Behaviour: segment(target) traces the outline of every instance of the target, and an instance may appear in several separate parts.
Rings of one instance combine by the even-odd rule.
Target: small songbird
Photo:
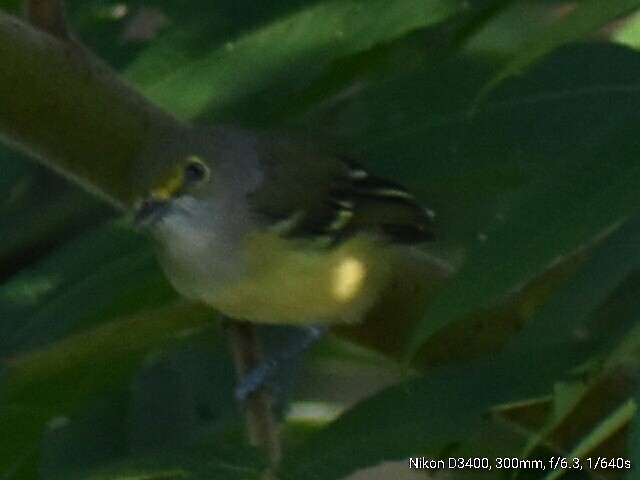
[[[389,280],[396,255],[432,238],[432,212],[422,207],[413,197],[397,184],[381,179],[342,157],[325,152],[309,141],[227,127],[195,128],[153,143],[154,147],[142,156],[139,168],[133,176],[144,196],[136,206],[135,223],[150,233],[161,265],[174,288],[185,297],[211,306],[231,318],[261,323],[301,325],[359,321],[376,300]]]

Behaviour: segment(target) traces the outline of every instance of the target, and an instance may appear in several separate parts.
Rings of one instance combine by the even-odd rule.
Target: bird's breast
[[[208,225],[199,225],[179,217],[165,222],[155,236],[159,261],[174,288],[185,297],[207,304],[230,317],[259,323],[282,324],[299,324],[359,321],[377,299],[389,276],[393,250],[371,235],[364,234],[358,235],[336,246],[322,246],[308,240],[286,239],[271,231],[258,231],[240,228],[219,230]]]
[[[231,317],[261,323],[284,324],[299,324],[359,321],[377,299],[389,276],[392,252],[372,237],[364,235],[356,237],[337,247],[318,247],[304,241],[285,239],[271,232],[253,234],[247,238],[245,246],[245,270],[241,276],[210,295],[204,301]]]

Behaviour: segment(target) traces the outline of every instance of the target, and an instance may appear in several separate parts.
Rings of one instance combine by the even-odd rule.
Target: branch
[[[272,401],[265,388],[261,387],[251,392],[245,401],[247,430],[249,441],[252,445],[260,447],[264,451],[269,468],[263,480],[272,478],[272,471],[279,463],[281,456],[281,449],[278,425],[274,417]],[[264,361],[255,325],[245,322],[232,321],[229,326],[229,342],[233,355],[238,381],[242,381]]]

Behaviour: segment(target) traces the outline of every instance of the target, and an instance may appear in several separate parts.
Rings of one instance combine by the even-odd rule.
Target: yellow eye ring
[[[198,156],[189,156],[185,165],[183,173],[185,183],[192,185],[208,181],[210,177],[210,169]]]

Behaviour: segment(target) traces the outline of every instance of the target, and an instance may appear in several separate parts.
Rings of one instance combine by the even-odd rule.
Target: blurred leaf
[[[539,337],[540,344],[561,343],[570,336],[582,331],[584,335],[590,336],[597,335],[601,337],[605,335],[611,337],[617,327],[615,319],[609,319],[605,332],[589,332],[590,328],[585,325],[589,315],[635,270],[640,266],[640,252],[637,247],[640,242],[640,217],[634,217],[619,226],[590,252],[585,261],[567,283],[555,293],[550,302],[542,308],[533,321],[543,322],[551,328],[547,335]]]
[[[523,2],[517,1],[511,3],[494,18],[484,24],[482,28],[478,29],[464,46],[465,50],[473,55],[491,63],[492,65],[501,66],[511,59],[518,52],[533,38],[537,38],[553,21],[553,7],[546,5],[540,5],[539,2],[531,1]]]
[[[491,406],[519,401],[547,394],[553,383],[563,377],[569,369],[579,365],[594,353],[593,348],[586,350],[577,342],[565,342],[560,349],[538,349],[533,356],[529,344],[536,339],[540,331],[546,332],[546,325],[540,322],[528,326],[506,350],[490,359],[476,359],[472,362],[435,368],[418,379],[392,387],[360,403],[333,423],[290,452],[283,461],[282,474],[284,479],[310,480],[320,479],[327,480],[338,479],[356,470],[386,461],[402,460],[412,456],[437,456],[445,445],[457,445],[482,425],[483,415]]]
[[[574,11],[548,28],[523,48],[519,54],[494,76],[491,80],[483,89],[479,97],[481,99],[498,85],[511,76],[520,74],[526,69],[562,45],[582,39],[587,34],[623,15],[627,14],[640,7],[640,0],[609,0],[605,2],[598,0],[585,0],[578,5]]]
[[[27,408],[7,405],[0,407],[0,452],[0,477],[4,480],[11,480],[22,478],[18,472],[28,463],[34,463],[39,453],[40,447],[40,437],[44,428],[47,417]]]
[[[482,414],[492,405],[538,395],[547,390],[551,382],[563,369],[560,361],[541,364],[538,359],[529,357],[510,358],[508,363],[504,358],[477,361],[458,366],[438,368],[418,379],[389,388],[379,394],[360,403],[337,420],[286,455],[281,470],[283,479],[310,480],[331,480],[341,478],[359,469],[387,461],[404,460],[412,456],[436,456],[442,447],[458,442],[476,430],[482,423]]]
[[[216,112],[216,116],[237,108],[236,104],[240,102],[254,107],[265,102],[275,102],[279,97],[288,96],[322,73],[335,58],[367,49],[379,43],[387,42],[417,28],[435,24],[460,11],[465,3],[458,0],[398,0],[392,3],[381,0],[356,0],[349,2],[329,0],[303,9],[253,32],[230,41],[201,59],[190,61],[159,81],[157,75],[148,76],[146,62],[157,61],[149,54],[141,67],[133,66],[128,75],[150,98],[181,117],[194,118],[207,110]]]
[[[472,247],[465,263],[425,318],[412,341],[412,349],[416,348],[430,335],[451,322],[480,308],[486,308],[502,296],[518,288],[533,276],[561,258],[581,248],[615,224],[634,212],[640,199],[640,191],[635,187],[640,178],[640,164],[637,159],[640,146],[636,132],[638,105],[637,88],[623,84],[631,65],[637,65],[640,57],[630,52],[609,47],[593,47],[588,64],[584,64],[586,49],[566,50],[563,56],[566,68],[571,65],[574,71],[568,78],[555,68],[553,76],[563,82],[542,96],[524,95],[518,104],[507,103],[509,122],[518,124],[533,120],[534,125],[544,125],[550,116],[560,117],[568,125],[584,124],[594,118],[575,118],[588,108],[593,112],[600,106],[606,112],[607,97],[617,104],[605,123],[591,124],[591,137],[566,137],[561,130],[555,134],[558,145],[554,151],[545,154],[552,169],[541,173],[530,185],[520,190],[507,209],[488,227],[482,240]],[[605,74],[610,80],[602,79],[604,84],[589,91],[570,86],[574,78],[584,74],[587,67],[591,70],[595,57],[601,60],[591,81]],[[549,74],[545,67],[546,62],[527,78],[527,83]],[[517,139],[496,137],[503,142],[512,142]],[[608,51],[608,59],[595,54],[599,51],[601,55]],[[624,98],[626,105],[618,103]]]
[[[589,366],[576,372],[581,378],[587,374],[592,377],[586,382],[573,380],[556,386],[553,399],[553,410],[548,412],[546,420],[540,424],[531,424],[531,418],[540,417],[540,402],[500,407],[497,411],[504,417],[517,424],[517,429],[533,433],[520,457],[526,458],[541,444],[549,445],[554,451],[562,453],[567,457],[603,455],[609,457],[616,457],[624,454],[620,448],[625,436],[625,428],[629,423],[631,411],[627,401],[637,382],[637,366],[640,360],[640,328],[638,324],[640,305],[637,300],[630,310],[631,321],[621,322],[614,317],[609,320],[625,324],[621,332],[616,332],[617,343],[607,339],[604,346],[591,343],[586,350],[594,359],[602,354],[604,360],[596,362],[591,359]],[[550,333],[546,345],[534,340],[528,348],[521,343],[518,347],[525,347],[523,353],[532,355],[554,349]],[[553,318],[546,317],[542,323],[553,324]],[[637,289],[637,281],[633,290],[635,297]],[[566,348],[566,343],[555,350]]]
[[[235,369],[225,344],[223,331],[211,327],[209,335],[203,335],[198,345],[188,345],[174,350],[153,362],[145,362],[144,368],[138,370],[129,387],[127,447],[133,452],[147,453],[161,450],[173,450],[200,443],[204,440],[229,440],[237,437],[239,442],[243,438],[244,416],[233,394],[236,383]]]
[[[315,0],[264,0],[258,3],[251,0],[238,0],[234,1],[218,0],[203,4],[202,0],[183,0],[179,2],[168,0],[121,2],[67,0],[70,20],[82,41],[117,70],[123,70],[140,59],[147,71],[146,76],[159,78],[165,76],[188,61],[198,58],[208,53],[212,46],[288,13],[307,4],[315,3]],[[148,62],[142,59],[148,55],[153,59]]]
[[[213,447],[209,453],[202,448],[185,453],[178,451],[126,462],[122,462],[90,472],[73,473],[69,472],[53,479],[68,480],[181,480],[185,479],[196,480],[257,480],[261,478],[264,464],[256,450],[238,445],[222,449]]]
[[[636,480],[640,479],[640,470],[637,465],[640,465],[640,416],[637,412],[631,424],[631,429],[629,435],[627,457],[630,461],[632,468],[627,474],[627,480]],[[636,406],[640,405],[640,388],[637,388],[634,394],[634,402]]]
[[[447,59],[488,23],[490,23],[511,5],[518,4],[518,0],[475,0],[467,3],[460,13],[436,25],[418,29],[391,41],[377,45],[367,50],[344,56],[335,60],[324,74],[315,79],[298,93],[280,103],[270,103],[266,110],[260,109],[264,117],[260,119],[257,126],[296,129],[300,127],[299,122],[295,117],[309,109],[313,110],[327,104],[332,104],[346,95],[352,99],[352,93],[369,84],[392,75],[397,78],[397,73],[411,71],[420,66],[434,66]],[[233,114],[241,122],[257,123],[254,118]],[[533,23],[527,15],[523,15],[528,22]],[[518,28],[518,34],[522,36],[522,29]]]
[[[0,211],[2,211],[5,204],[9,199],[16,186],[24,176],[27,170],[27,166],[26,162],[7,147],[0,145],[0,168],[4,174],[0,178]]]
[[[583,458],[594,450],[597,446],[605,441],[618,431],[632,419],[636,412],[636,404],[631,400],[629,400],[612,413],[606,418],[596,425],[593,431],[586,435],[580,443],[572,450],[567,454],[567,458]],[[555,480],[567,472],[561,469],[557,469],[544,477],[544,480]]]
[[[338,479],[359,469],[387,461],[405,460],[409,457],[427,455],[436,458],[446,445],[458,445],[482,425],[483,415],[491,406],[518,401],[546,394],[552,383],[564,376],[566,371],[584,361],[592,352],[580,352],[570,347],[565,348],[564,355],[539,349],[535,356],[512,347],[494,359],[476,361],[456,366],[440,367],[415,380],[392,387],[360,403],[337,420],[286,455],[282,467],[283,479],[312,480],[327,480]],[[481,447],[475,444],[472,451],[478,452]]]
[[[640,13],[634,13],[623,25],[623,26],[614,33],[612,40],[620,44],[633,48],[637,50],[640,46]]]
[[[0,0],[0,10],[4,10],[11,13],[14,13],[18,11],[22,5],[22,1],[20,0]]]
[[[599,372],[586,383],[573,380],[556,386],[553,401],[553,410],[543,424],[537,429],[527,425],[527,406],[509,412],[509,405],[503,415],[516,425],[515,430],[525,435],[531,435],[524,450],[518,454],[522,458],[529,458],[539,447],[544,446],[569,458],[579,456],[583,458],[588,454],[592,456],[600,454],[607,456],[616,456],[625,453],[620,451],[618,437],[624,438],[624,429],[629,423],[629,410],[625,406],[636,381],[635,375],[622,365],[616,365]],[[621,409],[627,412],[621,417],[616,417]],[[534,414],[539,405],[533,404]]]
[[[103,312],[122,315],[148,305],[174,298],[175,295],[163,276],[145,238],[136,234],[121,221],[106,224],[69,242],[37,265],[19,274],[0,287],[0,313],[4,321],[0,324],[0,344],[5,355],[9,352],[39,345],[57,338],[79,327],[79,321],[105,319]]]
[[[11,358],[6,364],[6,373],[2,385],[2,397],[5,402],[36,406],[43,411],[53,414],[66,411],[100,391],[117,384],[130,374],[133,368],[152,351],[184,342],[211,325],[213,312],[209,309],[180,302],[152,310],[147,310],[70,337],[47,347]]]
[[[124,457],[132,452],[128,440],[129,407],[127,385],[97,397],[90,399],[69,413],[56,416],[48,422],[48,426],[39,442],[41,446],[41,453],[38,460],[41,477],[52,478],[62,476],[71,472],[87,470],[103,466]]]
[[[522,453],[522,458],[528,458],[534,450],[541,443],[573,412],[583,398],[588,388],[583,382],[570,381],[563,383],[559,383],[554,386],[552,408],[550,413],[550,417],[544,426],[539,431],[534,433],[529,440]]]
[[[353,365],[365,365],[374,366],[383,369],[388,369],[402,372],[406,369],[395,361],[395,360],[377,351],[356,343],[354,343],[344,338],[333,335],[328,335],[313,351],[314,358],[319,359],[325,358],[337,361],[341,361]]]
[[[0,236],[3,240],[0,246],[0,262],[3,276],[7,276],[32,261],[42,256],[61,244],[71,236],[87,228],[93,227],[105,219],[112,213],[110,208],[76,187],[69,184],[52,173],[45,172],[43,168],[30,167],[24,177],[13,186],[10,197],[2,210],[0,217]]]

